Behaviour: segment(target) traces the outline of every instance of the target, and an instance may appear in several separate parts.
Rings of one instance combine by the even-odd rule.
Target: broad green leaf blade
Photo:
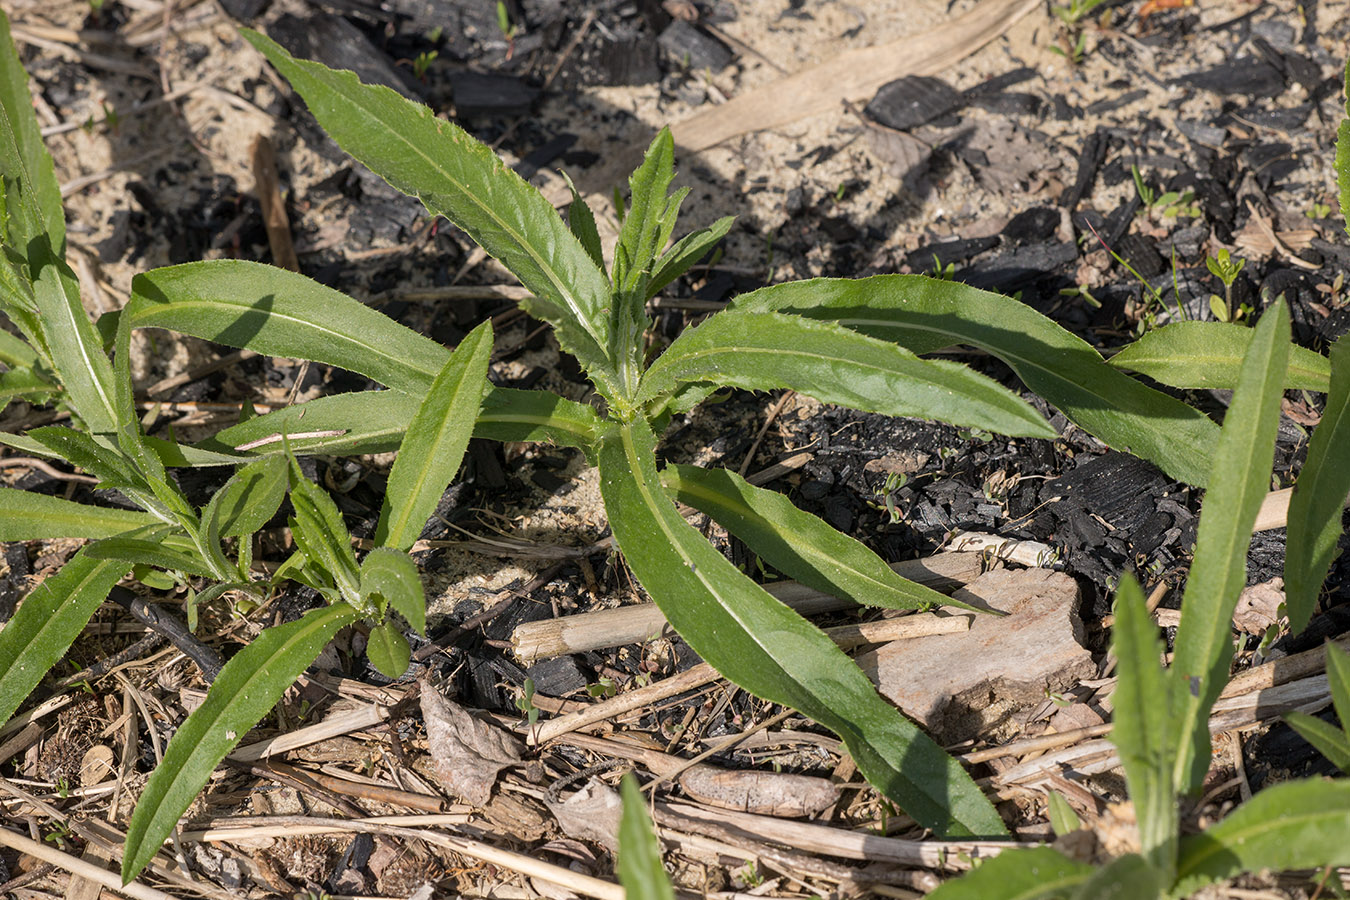
[[[172,531],[167,525],[145,529],[132,535],[118,535],[95,542],[84,551],[91,559],[120,560],[133,564],[149,566],[204,577],[210,577],[215,574],[206,562],[198,557],[166,547],[161,541]]]
[[[149,864],[177,822],[210,777],[217,764],[274,705],[342,627],[359,619],[359,613],[344,603],[307,612],[300,620],[266,629],[252,643],[229,660],[212,685],[203,704],[194,711],[172,737],[163,760],[148,781],[135,807],[124,848],[121,878],[126,884]]]
[[[20,338],[0,328],[0,362],[12,369],[17,368],[31,368],[39,362],[39,357],[37,353],[30,345]]]
[[[811,318],[831,320],[874,337],[896,342],[919,354],[955,344],[973,345],[1003,359],[1030,389],[1061,410],[1073,422],[1116,449],[1128,451],[1155,463],[1173,478],[1201,486],[1210,471],[1206,461],[1217,437],[1217,427],[1204,414],[1109,367],[1092,347],[1020,301],[960,284],[916,275],[886,275],[856,280],[819,279],[776,285],[737,298],[734,309],[790,312]]]
[[[290,467],[290,490],[291,502],[296,514],[292,524],[296,543],[304,549],[312,562],[319,566],[331,576],[345,599],[354,604],[360,604],[358,569],[349,532],[339,509],[329,494],[306,478],[293,458]]]
[[[1118,660],[1118,684],[1112,696],[1113,724],[1111,739],[1119,751],[1138,820],[1142,851],[1151,864],[1160,871],[1170,873],[1175,865],[1178,830],[1178,808],[1172,780],[1171,755],[1176,742],[1169,675],[1160,665],[1163,648],[1157,634],[1157,625],[1148,614],[1141,588],[1129,573],[1122,575],[1116,597],[1112,648]]]
[[[683,334],[651,365],[643,379],[639,402],[646,402],[676,390],[682,383],[705,382],[757,390],[787,387],[826,402],[887,415],[920,417],[1017,436],[1053,438],[1058,435],[1037,412],[998,383],[959,364],[921,359],[903,347],[855,332],[838,324],[769,312],[726,312],[713,316]]]
[[[289,80],[321,125],[343,149],[402,192],[418,197],[430,212],[447,217],[508,268],[536,296],[523,304],[527,311],[553,325],[559,341],[602,385],[608,380],[609,281],[540,192],[520,178],[489,149],[452,123],[435,117],[427,107],[410,102],[388,88],[362,84],[351,71],[335,71],[314,62],[297,60],[266,36],[245,29],[244,36]]]
[[[897,575],[879,556],[858,541],[837,531],[819,518],[796,507],[785,495],[754,486],[731,471],[673,464],[662,471],[662,483],[673,498],[703,512],[746,543],[756,553],[789,576],[817,590],[867,605],[898,609],[925,609],[945,605],[974,608]]]
[[[1047,797],[1047,809],[1052,829],[1057,837],[1061,837],[1079,830],[1083,828],[1083,823],[1072,807],[1060,792],[1051,789]]]
[[[633,775],[629,772],[622,780],[622,813],[620,822],[617,873],[625,891],[626,900],[674,900],[674,891],[662,861],[661,849],[647,812],[647,803]]]
[[[1199,788],[1210,761],[1210,739],[1207,723],[1208,712],[1227,681],[1232,654],[1231,621],[1242,588],[1246,585],[1247,552],[1255,519],[1269,486],[1290,335],[1288,307],[1281,300],[1266,310],[1256,328],[1217,445],[1211,454],[1212,468],[1203,502],[1194,557],[1186,585],[1170,678],[1174,697],[1176,746],[1173,783],[1176,792],[1189,792]]]
[[[1310,778],[1276,785],[1265,790],[1205,832],[1182,838],[1175,895],[1184,896],[1211,882],[1265,869],[1280,871],[1350,865],[1350,781]]]
[[[115,448],[107,438],[97,439],[83,431],[59,426],[48,426],[31,429],[26,436],[60,458],[107,482],[131,483],[146,487],[127,459]]]
[[[1285,576],[1286,603],[1292,632],[1298,633],[1307,625],[1335,554],[1342,529],[1342,514],[1345,496],[1350,492],[1350,341],[1343,336],[1330,349],[1331,384],[1321,422],[1314,431],[1304,465],[1297,480],[1289,506]]]
[[[948,881],[926,896],[931,900],[1064,900],[1093,875],[1093,866],[1072,859],[1049,847],[1018,850],[1009,850],[980,863],[978,867],[956,879]]]
[[[483,322],[466,337],[438,375],[409,424],[390,474],[375,533],[375,544],[406,551],[415,542],[459,468],[480,408],[493,341],[491,322]]]
[[[34,298],[53,365],[66,391],[69,405],[91,431],[102,435],[114,432],[118,421],[114,398],[114,377],[112,364],[102,348],[102,342],[82,304],[76,275],[51,246],[48,236],[42,235],[31,240],[26,252],[33,277]]]
[[[663,247],[657,245],[666,208],[668,189],[673,179],[674,141],[668,128],[662,128],[654,138],[645,153],[643,161],[629,178],[630,196],[628,207],[623,217],[616,250],[614,270],[616,292],[631,293]],[[631,321],[642,320],[642,309],[624,313]]]
[[[287,468],[284,458],[276,456],[256,460],[243,467],[213,495],[203,510],[202,520],[213,540],[223,537],[240,537],[254,534],[275,515],[285,497],[287,482]]]
[[[863,775],[919,822],[943,835],[999,836],[1007,833],[995,810],[958,763],[879,695],[860,669],[818,629],[749,580],[684,521],[662,489],[655,465],[655,437],[642,421],[623,426],[611,425],[602,436],[597,453],[603,497],[615,538],[633,572],[675,628],[701,656],[731,680],[760,697],[793,707],[841,736]]]
[[[1337,727],[1319,718],[1296,711],[1285,713],[1284,721],[1329,761],[1343,772],[1350,773],[1350,734],[1343,728]]]
[[[1159,900],[1171,880],[1139,854],[1127,854],[1111,861],[1108,865],[1095,871],[1091,877],[1081,884],[1073,895],[1073,900]]]
[[[442,346],[349,297],[297,273],[267,265],[239,260],[214,260],[160,268],[136,276],[120,327],[126,329],[159,327],[259,353],[318,361],[360,373],[390,388],[421,396],[429,387],[450,354]]]
[[[718,219],[710,226],[693,232],[680,239],[657,261],[653,274],[647,285],[646,294],[649,300],[674,280],[687,271],[708,253],[729,231],[735,220],[734,215]]]
[[[362,562],[360,571],[362,596],[380,595],[388,605],[401,614],[418,634],[425,634],[426,621],[426,601],[423,587],[416,564],[406,553],[386,547],[373,549]]]
[[[372,628],[368,637],[367,656],[376,669],[390,679],[398,679],[406,673],[411,659],[411,649],[406,639],[393,623],[386,621]]]
[[[1341,215],[1346,222],[1346,232],[1350,235],[1350,100],[1346,100],[1345,111],[1347,118],[1343,118],[1338,127],[1335,160],[1339,193]],[[1350,60],[1347,60],[1344,82],[1346,96],[1350,98]]]
[[[25,216],[31,217],[14,235],[17,239],[26,243],[43,232],[50,237],[50,245],[59,258],[63,258],[65,249],[65,224],[62,200],[52,160],[44,145],[33,108],[28,79],[13,45],[8,18],[0,10],[0,175],[5,180],[20,182]],[[9,209],[11,219],[20,214],[20,209]]]
[[[13,368],[0,374],[0,406],[19,398],[31,397],[35,399],[48,395],[59,393],[60,387],[52,383],[29,368]]]
[[[343,455],[394,451],[419,405],[418,397],[395,391],[370,391],[322,397],[307,403],[284,408],[231,427],[196,445],[199,450],[220,454],[282,455],[281,434],[287,433],[293,453]],[[544,391],[492,388],[485,396],[473,435],[491,440],[539,442],[578,447],[590,452],[600,420],[593,408]]]
[[[0,632],[0,721],[8,721],[22,702],[61,658],[112,589],[131,567],[129,563],[119,560],[93,560],[81,550],[60,571],[45,580],[23,600],[15,614]]]
[[[1232,389],[1237,382],[1243,357],[1250,345],[1254,331],[1245,325],[1206,321],[1187,321],[1170,324],[1149,332],[1111,357],[1109,364],[1118,369],[1141,373],[1163,384],[1183,389]],[[1325,392],[1329,389],[1330,367],[1326,357],[1305,348],[1293,346],[1283,386],[1287,389],[1302,389]]]
[[[144,525],[159,524],[159,519],[145,512],[91,506],[50,496],[0,486],[0,541],[19,541],[55,538],[106,538]]]

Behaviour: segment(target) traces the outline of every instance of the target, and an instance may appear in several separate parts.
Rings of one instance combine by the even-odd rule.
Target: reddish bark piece
[[[895,642],[858,656],[858,663],[884,694],[943,743],[968,739],[1015,714],[1019,708],[1040,704],[1050,691],[1063,690],[1096,672],[1090,653],[1080,644],[1082,626],[1077,616],[1078,586],[1070,576],[1045,569],[990,571],[953,595],[965,602],[1001,611],[1007,616],[976,616],[969,631]]]
[[[430,684],[424,684],[420,699],[434,771],[443,787],[469,804],[482,807],[487,803],[499,771],[520,763],[520,744],[506,732],[476,719],[464,708],[443,697]]]

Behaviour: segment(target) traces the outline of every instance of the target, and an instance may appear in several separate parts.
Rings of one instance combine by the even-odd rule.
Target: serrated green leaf
[[[577,190],[570,177],[564,171],[562,175],[566,182],[572,197],[567,214],[568,226],[597,267],[604,271],[603,247],[593,212]]]
[[[1128,854],[1112,860],[1108,865],[1097,870],[1091,877],[1081,884],[1073,895],[1074,900],[1159,900],[1169,883],[1168,877],[1138,854]]]
[[[452,123],[435,117],[427,107],[409,101],[388,88],[362,84],[352,72],[331,70],[317,63],[297,60],[266,36],[244,29],[243,34],[292,84],[325,130],[347,152],[402,192],[418,197],[430,212],[447,217],[517,276],[535,296],[522,303],[529,313],[552,324],[561,346],[575,356],[603,391],[613,386],[608,355],[610,289],[608,280],[541,193],[510,170],[492,151]]]
[[[1007,833],[995,810],[960,766],[878,694],[861,670],[820,631],[743,575],[680,516],[663,492],[655,465],[655,439],[644,421],[611,426],[603,433],[597,451],[603,499],[616,540],[635,576],[690,646],[728,678],[757,696],[796,708],[842,737],[863,776],[923,825],[945,835],[997,836]]]
[[[662,861],[661,848],[647,812],[647,803],[633,775],[629,772],[622,779],[622,812],[620,821],[617,872],[627,900],[674,900],[674,891]]]
[[[266,715],[341,627],[356,621],[360,615],[346,603],[310,611],[297,621],[269,628],[228,661],[212,685],[203,704],[192,713],[175,734],[135,806],[123,852],[122,881],[129,882],[149,864],[180,818],[210,777],[217,764],[238,744],[250,728]]]
[[[0,721],[8,721],[23,701],[64,654],[112,589],[132,566],[122,560],[94,560],[81,550],[57,573],[47,578],[23,600],[15,614],[0,632]]]
[[[1189,792],[1199,788],[1210,761],[1209,710],[1227,681],[1232,654],[1231,621],[1241,590],[1246,584],[1247,552],[1256,515],[1268,491],[1290,335],[1289,312],[1283,301],[1278,301],[1264,312],[1243,362],[1241,374],[1218,441],[1209,457],[1212,467],[1200,517],[1194,558],[1186,584],[1171,673],[1176,743],[1173,784],[1178,792]]]
[[[159,523],[158,519],[144,512],[92,506],[32,492],[0,487],[0,541],[19,541],[58,538],[105,538],[142,526]]]
[[[1007,851],[981,862],[979,866],[959,878],[947,881],[926,896],[931,900],[1064,900],[1081,884],[1089,879],[1094,871],[1092,866],[1072,859],[1049,847]]]
[[[1342,529],[1342,514],[1346,496],[1350,491],[1350,341],[1343,336],[1332,345],[1330,352],[1331,383],[1321,421],[1315,429],[1289,505],[1287,520],[1287,547],[1284,573],[1287,609],[1292,632],[1298,633],[1307,625],[1335,554]]]
[[[457,474],[480,408],[493,341],[491,322],[484,322],[466,337],[438,375],[409,424],[390,474],[375,534],[375,544],[406,551],[417,540],[448,486]]]
[[[13,368],[0,374],[0,406],[18,398],[31,398],[35,399],[60,392],[61,388],[35,372],[30,368]]]
[[[865,605],[898,609],[925,609],[945,605],[980,611],[938,592],[898,576],[884,560],[860,542],[832,528],[821,519],[796,507],[785,495],[754,486],[729,470],[672,464],[661,471],[662,483],[673,498],[711,516],[717,523],[746,543],[753,551],[792,578],[815,589]]]
[[[309,481],[300,469],[298,464],[292,459],[290,466],[290,495],[295,514],[292,530],[297,544],[302,547],[312,562],[331,576],[345,600],[355,605],[361,603],[358,570],[349,532],[336,504],[326,491]]]
[[[159,268],[136,276],[119,327],[128,331],[147,327],[164,328],[259,353],[318,361],[363,374],[390,388],[421,396],[429,387],[449,355],[446,348],[349,297],[297,273],[267,265],[239,260],[215,260]]]
[[[1185,896],[1210,883],[1261,870],[1284,871],[1350,864],[1350,781],[1312,778],[1278,784],[1265,790],[1201,834],[1187,836],[1181,840],[1177,882],[1172,895]]]
[[[667,192],[673,179],[674,141],[668,128],[662,128],[654,138],[645,152],[643,161],[629,178],[630,196],[618,240],[614,272],[614,283],[616,291],[631,292],[663,247],[657,245],[667,204]],[[623,265],[619,261],[619,249],[623,249]]]
[[[1243,356],[1250,345],[1254,331],[1245,325],[1217,322],[1187,321],[1170,324],[1149,332],[1111,357],[1109,364],[1118,369],[1141,373],[1163,384],[1183,389],[1231,389],[1236,385]],[[1330,369],[1327,357],[1305,348],[1293,346],[1283,387],[1325,392],[1329,389]]]
[[[729,231],[735,221],[735,216],[727,216],[719,219],[707,228],[696,230],[677,241],[655,264],[653,274],[647,285],[646,292],[647,299],[653,297],[669,284],[688,270],[711,251],[714,247]]]
[[[1036,411],[996,382],[960,364],[920,359],[904,347],[852,331],[843,325],[771,312],[725,311],[684,332],[646,372],[637,402],[644,403],[675,390],[681,383],[704,382],[756,390],[788,387],[826,402],[889,415],[927,418],[1011,435],[1053,438],[1058,434]]]
[[[386,621],[372,628],[368,637],[367,656],[376,669],[390,679],[398,679],[406,673],[411,659],[411,649],[406,639],[393,623]]]
[[[1173,730],[1178,711],[1171,708],[1176,699],[1171,689],[1169,674],[1160,665],[1163,648],[1139,585],[1128,572],[1121,576],[1115,602],[1115,623],[1113,627],[1113,650],[1118,660],[1118,683],[1112,697],[1113,721],[1111,739],[1119,751],[1138,820],[1142,851],[1151,864],[1160,871],[1170,873],[1175,865],[1179,820],[1171,763],[1177,736]]]
[[[0,10],[0,179],[20,182],[25,218],[15,237],[24,244],[43,233],[50,235],[50,245],[59,257],[65,257],[65,224],[62,200],[51,157],[45,147],[33,108],[28,79],[14,46],[7,16]],[[11,221],[20,210],[11,209]]]
[[[776,285],[742,296],[734,302],[733,309],[786,311],[810,318],[830,320],[878,338],[896,342],[920,354],[955,344],[969,344],[1003,359],[1032,391],[1060,409],[1070,420],[1114,448],[1136,454],[1158,465],[1173,478],[1202,486],[1209,470],[1207,460],[1219,430],[1204,414],[1109,367],[1092,347],[1020,301],[960,284],[916,275],[883,275],[858,280],[818,279]]]
[[[416,633],[425,635],[426,619],[426,601],[423,587],[416,564],[406,553],[392,548],[385,547],[372,550],[362,562],[360,571],[362,595],[367,597],[378,595],[384,599],[390,607],[402,615]]]
[[[97,439],[82,431],[60,426],[46,426],[29,430],[26,436],[36,442],[58,458],[84,470],[106,482],[133,483],[147,489],[129,462],[106,438]]]

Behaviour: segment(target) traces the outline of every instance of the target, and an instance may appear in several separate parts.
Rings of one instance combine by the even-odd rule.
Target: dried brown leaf
[[[446,790],[475,806],[484,806],[489,799],[498,774],[503,769],[520,763],[520,744],[504,730],[495,728],[473,717],[467,710],[442,696],[431,685],[424,685],[420,695],[420,703],[427,731],[429,752],[435,775]]]

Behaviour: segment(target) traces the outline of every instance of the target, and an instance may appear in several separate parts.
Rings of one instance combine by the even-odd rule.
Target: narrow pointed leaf
[[[630,197],[618,240],[618,247],[623,250],[624,265],[620,266],[616,249],[615,286],[616,291],[631,292],[663,247],[657,245],[667,204],[667,193],[673,177],[674,141],[668,128],[663,128],[651,142],[640,165],[629,178]]]
[[[61,388],[39,375],[30,368],[13,368],[0,374],[0,406],[18,398],[37,397],[59,393]]]
[[[321,125],[343,149],[402,192],[418,197],[430,212],[447,217],[510,270],[535,296],[523,304],[531,314],[552,324],[560,342],[587,369],[602,380],[607,370],[609,281],[541,193],[510,170],[491,150],[452,123],[435,117],[427,107],[409,101],[386,87],[361,84],[355,74],[296,59],[264,35],[245,30],[243,34],[289,80]]]
[[[625,426],[609,426],[597,450],[603,499],[618,544],[634,573],[675,628],[699,654],[725,676],[757,696],[794,707],[841,736],[863,775],[919,822],[943,835],[997,836],[1007,833],[997,813],[959,764],[880,696],[861,670],[818,629],[749,580],[687,524],[663,492],[655,465],[655,438],[641,421]]]
[[[648,300],[706,256],[729,231],[735,221],[735,217],[729,216],[719,219],[707,228],[697,230],[680,239],[657,261],[653,274],[647,285],[646,292]]]
[[[446,348],[349,297],[297,273],[267,265],[239,260],[215,260],[160,268],[138,275],[133,281],[131,297],[121,316],[121,329],[159,327],[259,353],[318,361],[363,374],[390,388],[422,396],[449,356]]]
[[[375,544],[406,551],[414,543],[459,469],[483,397],[487,367],[492,351],[493,335],[490,322],[484,322],[466,337],[438,375],[408,427],[391,471],[375,534]]]
[[[119,560],[94,560],[81,550],[58,573],[47,578],[23,600],[15,614],[0,632],[0,721],[8,721],[22,702],[61,658],[112,589],[131,567],[129,563]]]
[[[1175,699],[1170,692],[1169,673],[1161,668],[1162,647],[1157,626],[1147,612],[1143,595],[1135,579],[1127,573],[1122,576],[1116,597],[1112,647],[1118,660],[1118,684],[1112,696],[1113,724],[1111,739],[1119,751],[1127,779],[1130,798],[1135,807],[1143,853],[1158,870],[1168,872],[1174,867],[1178,834],[1178,808],[1172,779],[1171,756],[1176,740],[1173,730],[1176,714],[1169,706]]]
[[[58,538],[105,538],[145,525],[160,524],[158,519],[144,512],[92,506],[45,495],[0,486],[0,541],[19,541]]]
[[[240,537],[254,534],[275,515],[284,499],[287,485],[287,467],[283,457],[268,457],[244,465],[227,483],[214,494],[203,511],[202,520],[213,540],[223,537]]]
[[[1111,357],[1109,364],[1118,369],[1141,373],[1163,384],[1184,389],[1231,389],[1236,386],[1243,357],[1251,342],[1254,331],[1245,325],[1205,321],[1188,321],[1170,324],[1149,332]],[[1291,351],[1284,383],[1285,388],[1327,392],[1330,380],[1330,367],[1326,356],[1295,345]]]
[[[7,16],[0,10],[0,177],[20,182],[28,220],[15,236],[24,243],[43,233],[50,236],[50,245],[59,257],[63,257],[65,248],[65,224],[62,200],[52,160],[45,147],[34,111],[27,75],[16,53]],[[22,213],[17,209],[10,209],[11,218]]]
[[[774,310],[834,321],[877,338],[896,342],[920,354],[958,343],[978,347],[1004,360],[1030,389],[1061,410],[1071,421],[1116,449],[1130,452],[1153,462],[1174,478],[1200,486],[1208,475],[1207,460],[1219,430],[1204,414],[1109,367],[1092,347],[1020,301],[960,284],[914,275],[885,275],[856,280],[818,279],[776,285],[737,298],[733,309]]]
[[[425,634],[426,622],[426,601],[423,587],[416,564],[406,553],[390,548],[374,548],[362,562],[360,571],[361,581],[361,593],[365,596],[379,595],[396,611],[401,614],[418,634]]]
[[[647,802],[631,773],[624,776],[622,783],[622,812],[620,821],[617,872],[627,900],[674,900],[674,891],[662,861],[661,849],[647,812]]]
[[[1350,491],[1350,342],[1344,336],[1333,344],[1330,352],[1331,384],[1321,422],[1315,429],[1289,505],[1285,578],[1286,603],[1292,632],[1298,633],[1307,625],[1335,554],[1342,529],[1342,514],[1345,497]]]
[[[1186,896],[1206,884],[1261,870],[1281,871],[1350,865],[1350,781],[1310,778],[1276,785],[1263,791],[1206,832],[1182,838],[1175,895]]]
[[[1269,486],[1289,342],[1289,313],[1284,301],[1278,301],[1263,314],[1243,363],[1241,374],[1218,441],[1210,456],[1212,469],[1202,507],[1195,552],[1182,603],[1182,616],[1176,639],[1171,678],[1177,716],[1174,789],[1187,793],[1199,788],[1210,761],[1210,739],[1207,723],[1208,711],[1227,682],[1232,654],[1231,621],[1242,588],[1246,586],[1247,552],[1255,519]]]
[[[230,659],[213,683],[204,703],[189,716],[169,743],[164,758],[145,786],[133,813],[123,853],[122,879],[128,883],[151,861],[179,819],[209,779],[216,766],[272,708],[285,692],[315,659],[339,629],[360,617],[356,611],[344,603],[311,611],[296,621],[266,629],[247,647]]]
[[[597,267],[604,269],[603,248],[593,212],[577,190],[570,177],[564,171],[563,176],[572,195],[572,200],[567,212],[568,226]]]
[[[1073,808],[1059,791],[1051,790],[1047,796],[1047,807],[1048,815],[1053,831],[1057,837],[1061,837],[1084,828],[1083,823]]]
[[[1350,773],[1350,733],[1319,718],[1297,711],[1292,711],[1285,714],[1284,721],[1330,762],[1343,772]]]
[[[129,534],[115,536],[98,541],[86,548],[86,554],[92,559],[121,560],[138,565],[142,565],[204,577],[209,577],[214,574],[210,566],[200,558],[165,546],[162,541],[173,530],[167,526],[157,526],[138,530]]]
[[[1094,869],[1089,864],[1072,859],[1049,847],[1006,851],[990,859],[982,861],[979,866],[961,877],[946,882],[926,896],[931,900],[1064,900],[1092,876]]]
[[[1344,106],[1346,118],[1342,119],[1338,126],[1336,146],[1335,163],[1339,193],[1339,206],[1342,217],[1346,222],[1346,232],[1350,235],[1350,99]],[[1345,96],[1350,97],[1350,60],[1347,60],[1344,79]]]
[[[685,332],[651,365],[643,379],[639,402],[645,402],[675,390],[681,383],[704,382],[757,390],[791,388],[819,400],[888,415],[921,417],[1012,435],[1052,438],[1058,433],[1027,404],[989,378],[953,362],[922,360],[905,348],[852,331],[842,325],[770,312],[736,312],[726,311]]]
[[[331,575],[345,598],[354,603],[358,602],[359,594],[358,568],[352,548],[350,535],[339,509],[329,494],[306,478],[296,462],[292,459],[290,471],[291,501],[296,513],[293,526],[297,543],[305,548],[312,561]]]
[[[125,457],[115,448],[107,438],[96,439],[84,431],[58,426],[46,426],[29,430],[26,436],[35,441],[59,458],[105,481],[137,484],[148,489]]]
[[[372,628],[368,637],[367,656],[376,669],[390,679],[398,679],[406,673],[411,659],[411,649],[406,639],[393,623],[386,621]]]
[[[897,609],[924,609],[945,605],[974,608],[897,575],[881,558],[862,543],[834,529],[819,518],[796,507],[785,495],[754,486],[731,471],[673,464],[662,471],[662,483],[674,499],[702,511],[747,544],[757,554],[794,579],[817,590],[867,605]]]
[[[40,361],[37,352],[27,343],[22,339],[0,328],[0,362],[12,369],[21,367],[30,368],[36,365]]]

